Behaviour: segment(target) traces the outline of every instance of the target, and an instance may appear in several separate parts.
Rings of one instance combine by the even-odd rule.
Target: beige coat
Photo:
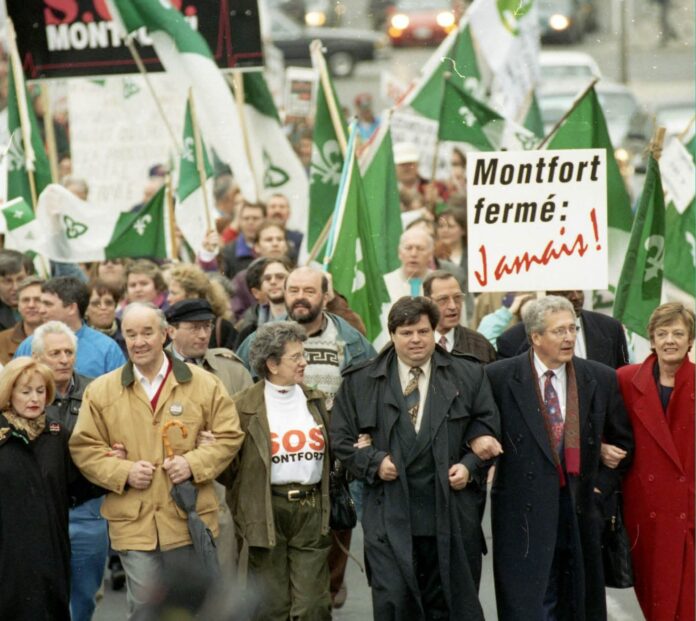
[[[184,456],[190,465],[194,480],[199,489],[197,512],[214,534],[218,534],[217,513],[218,506],[212,482],[229,464],[239,449],[244,438],[234,404],[221,382],[208,372],[174,359],[172,369],[163,386],[154,415],[144,388],[135,380],[132,362],[95,380],[86,390],[77,424],[70,441],[70,449],[74,462],[89,480],[109,490],[102,508],[102,515],[109,521],[109,532],[113,548],[117,550],[153,550],[158,547],[163,550],[180,547],[191,543],[185,514],[175,504],[170,495],[171,481],[161,466],[165,458],[162,433],[163,427],[168,421],[175,420],[185,424],[188,433],[184,439],[178,427],[170,428],[168,435],[175,454]],[[128,474],[133,463],[144,459],[158,466],[151,484],[145,491],[127,487]],[[111,444],[122,442],[127,450],[127,460],[122,460],[107,455]],[[200,430],[212,431],[217,442],[196,448],[196,438]]]

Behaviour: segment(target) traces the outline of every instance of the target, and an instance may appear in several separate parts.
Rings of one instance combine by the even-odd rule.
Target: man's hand
[[[201,430],[198,435],[196,441],[196,448],[203,446],[214,444],[216,443],[216,439],[214,435],[211,431]]]
[[[156,467],[150,462],[141,460],[134,463],[130,470],[127,481],[128,485],[133,488],[143,490],[148,488],[152,481]]]
[[[514,315],[519,316],[523,306],[527,302],[534,299],[534,295],[531,295],[527,293],[524,293],[516,295],[510,308],[510,312]]]
[[[220,238],[216,230],[209,229],[206,234],[202,242],[202,247],[205,251],[215,253],[219,250]]]
[[[353,447],[358,448],[358,449],[368,447],[372,445],[372,439],[370,434],[359,434],[358,437],[357,442],[353,444]]]
[[[619,447],[614,445],[602,443],[600,454],[602,463],[610,469],[615,469],[627,454],[627,452]]]
[[[476,437],[470,442],[470,446],[473,452],[482,460],[486,461],[500,455],[503,451],[501,445],[495,437],[487,435]]]
[[[454,490],[460,490],[466,487],[468,483],[470,474],[467,468],[463,464],[457,463],[450,468],[448,472],[450,487]]]
[[[114,443],[111,448],[107,453],[108,456],[112,456],[124,460],[127,458],[127,451],[125,447],[122,443]]]
[[[172,457],[166,458],[163,464],[163,468],[167,473],[173,484],[178,484],[192,477],[192,473],[190,467],[187,461],[183,456],[177,455]]]
[[[392,481],[398,478],[398,472],[394,464],[389,455],[387,455],[382,461],[379,467],[378,475],[382,480],[387,481]]]

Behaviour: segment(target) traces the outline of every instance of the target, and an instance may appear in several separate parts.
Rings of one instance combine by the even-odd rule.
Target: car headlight
[[[410,25],[410,20],[408,16],[404,14],[394,14],[391,19],[391,25],[394,29],[401,30],[405,30]]]
[[[445,29],[451,27],[454,23],[454,14],[450,11],[444,11],[437,14],[436,21],[440,27]]]
[[[629,163],[630,159],[630,155],[627,149],[623,148],[624,147],[620,147],[615,149],[614,153],[615,159],[619,165],[624,165]]]
[[[308,26],[315,27],[319,27],[323,26],[326,22],[326,14],[322,11],[308,11],[305,16],[305,21]]]
[[[567,29],[570,25],[570,19],[566,15],[560,14],[553,14],[548,21],[549,25],[553,30],[558,31],[562,31]]]

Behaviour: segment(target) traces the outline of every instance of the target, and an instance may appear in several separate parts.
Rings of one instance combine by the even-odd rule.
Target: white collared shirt
[[[431,358],[428,361],[420,366],[422,372],[419,377],[418,383],[419,399],[419,405],[415,427],[416,433],[419,431],[422,420],[425,402],[426,402],[431,370]],[[404,363],[397,356],[399,377],[401,386],[403,392],[408,384],[412,377],[410,372],[411,366]]]
[[[586,348],[586,344],[584,336],[584,329],[583,322],[581,316],[578,316],[576,323],[577,328],[575,344],[574,353],[577,357],[585,359],[587,358]]]
[[[166,355],[162,353],[163,359],[162,364],[157,374],[151,382],[139,370],[136,365],[133,366],[134,372],[136,378],[143,388],[149,399],[151,401],[161,386],[166,376],[170,362]]]
[[[434,332],[435,342],[440,344],[440,340],[442,336],[444,336],[446,340],[445,349],[449,352],[453,351],[455,337],[454,337],[455,329],[451,329],[444,335],[443,335],[436,330]]]
[[[567,385],[567,378],[566,365],[564,364],[555,369],[550,369],[555,373],[551,382],[558,396],[562,418],[565,422]],[[535,369],[541,393],[543,400],[546,380],[545,372],[549,370],[538,357],[535,351],[533,355]]]

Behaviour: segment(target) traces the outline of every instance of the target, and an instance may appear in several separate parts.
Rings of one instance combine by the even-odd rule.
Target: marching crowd
[[[0,520],[0,619],[92,619],[106,567],[125,573],[129,619],[165,618],[169,606],[201,610],[204,597],[189,594],[193,584],[240,584],[234,612],[256,619],[327,620],[347,599],[344,577],[353,524],[336,522],[332,505],[350,491],[364,532],[365,562],[376,620],[484,619],[478,594],[486,545],[481,525],[490,484],[494,576],[498,618],[511,621],[607,619],[605,585],[634,587],[644,615],[651,621],[694,620],[694,365],[689,356],[694,340],[694,313],[677,302],[656,307],[648,326],[652,353],[641,363],[631,365],[623,327],[611,317],[586,309],[582,291],[471,295],[466,286],[466,219],[451,187],[452,204],[434,216],[410,218],[398,247],[400,266],[384,278],[392,301],[385,313],[385,344],[376,349],[364,336],[364,323],[322,270],[297,264],[303,232],[286,230],[291,204],[280,194],[265,204],[246,204],[228,175],[217,178],[215,199],[222,218],[190,262],[158,264],[145,258],[108,260],[90,265],[53,265],[51,278],[35,276],[32,261],[14,250],[0,250]],[[396,149],[400,179],[419,182],[409,148]],[[190,577],[185,589],[163,587],[178,575]],[[425,200],[440,188],[421,187]],[[620,535],[628,546],[613,545]]]

